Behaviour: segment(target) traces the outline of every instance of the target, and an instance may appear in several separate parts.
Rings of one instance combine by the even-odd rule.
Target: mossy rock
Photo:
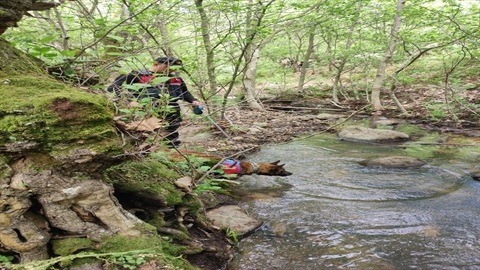
[[[69,154],[71,150],[79,148],[88,149],[98,154],[107,153],[121,153],[121,140],[118,138],[113,120],[113,107],[106,97],[99,94],[87,92],[55,80],[46,74],[42,62],[12,47],[5,41],[0,38],[0,59],[3,64],[0,68],[0,94],[2,98],[0,105],[0,147],[11,151],[16,148],[20,151],[25,150],[49,153],[53,156]]]
[[[79,251],[80,250],[90,249],[94,247],[94,243],[91,239],[85,238],[68,238],[66,239],[61,239],[52,241],[52,245],[53,251],[56,255],[65,256],[73,254]]]
[[[4,40],[0,38],[0,93],[3,99],[0,105],[0,184],[10,184],[10,178],[14,178],[16,173],[11,166],[15,161],[23,160],[16,165],[15,169],[26,175],[35,175],[36,171],[40,172],[45,171],[52,174],[52,178],[59,177],[76,184],[78,180],[98,179],[106,167],[123,162],[107,171],[105,175],[108,181],[120,189],[114,191],[124,191],[129,196],[151,198],[153,202],[160,202],[168,206],[183,204],[185,193],[177,189],[173,182],[180,177],[178,173],[154,159],[149,158],[133,161],[122,160],[116,157],[124,153],[123,142],[118,135],[113,119],[114,109],[108,99],[101,94],[87,92],[56,80],[45,74],[45,68],[41,62],[12,47]],[[147,223],[142,223],[136,228],[143,233],[141,237],[112,236],[102,239],[101,243],[79,238],[55,242],[53,246],[54,252],[64,258],[62,266],[77,265],[118,258],[141,257],[145,254],[146,258],[155,260],[171,269],[193,269],[181,256],[186,247],[172,245],[157,234],[157,228]],[[159,216],[156,225],[163,225]],[[156,208],[162,204],[154,204]]]
[[[14,75],[37,74],[41,74],[45,72],[44,64],[38,59],[17,49],[13,47],[4,39],[0,38],[0,61],[3,65],[0,65],[0,79],[8,79],[9,76]],[[1,84],[4,80],[0,80]]]
[[[135,267],[150,261],[157,261],[159,265],[165,266],[169,269],[196,269],[180,256],[185,251],[185,247],[175,245],[155,234],[149,236],[132,238],[124,236],[117,236],[105,237],[99,244],[85,238],[73,238],[53,241],[53,249],[56,254],[64,257],[60,264],[62,267],[83,266],[83,267],[95,264],[104,261],[110,262],[112,266],[128,266]]]
[[[106,177],[106,181],[114,186],[117,192],[129,194],[134,194],[137,198],[148,202],[155,202],[164,206],[173,206],[181,203],[185,194],[175,186],[174,181],[180,177],[179,174],[165,165],[152,158],[147,158],[141,161],[129,161],[110,168],[105,172]]]
[[[181,257],[182,253],[186,250],[186,247],[176,245],[164,240],[160,237],[156,236],[148,237],[136,237],[134,238],[117,236],[107,238],[98,246],[97,253],[107,253],[115,255],[114,253],[127,252],[132,251],[133,253],[138,252],[138,254],[142,254],[142,257],[154,259],[162,265],[169,267],[168,269],[198,269],[191,265]]]
[[[120,144],[116,134],[113,121],[113,113],[106,98],[96,94],[88,93],[58,82],[47,77],[10,76],[8,84],[0,84],[0,94],[4,99],[0,106],[0,145],[18,142],[34,142],[39,151],[56,152],[61,153],[76,147],[88,148],[101,153],[119,148]]]

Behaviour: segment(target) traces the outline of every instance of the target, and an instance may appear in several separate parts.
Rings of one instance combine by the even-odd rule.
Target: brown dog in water
[[[271,163],[257,163],[246,161],[241,161],[233,159],[225,159],[221,157],[209,155],[210,154],[184,149],[176,149],[176,151],[171,151],[173,159],[177,161],[182,160],[186,158],[190,155],[214,161],[221,164],[217,167],[220,169],[226,174],[248,175],[255,174],[261,175],[280,176],[288,176],[293,174],[284,169],[284,164],[278,164],[281,162],[279,160]]]
[[[245,161],[241,161],[230,159],[226,159],[222,161],[220,166],[226,175],[227,174],[247,175],[256,174],[260,175],[281,176],[288,176],[293,174],[287,171],[283,168],[284,164],[277,164],[280,162],[279,160],[271,163],[256,163]]]

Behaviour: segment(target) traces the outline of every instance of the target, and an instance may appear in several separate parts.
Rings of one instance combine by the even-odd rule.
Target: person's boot
[[[181,145],[181,141],[179,140],[172,140],[174,141],[167,140],[166,142],[166,146],[169,148],[177,148]]]

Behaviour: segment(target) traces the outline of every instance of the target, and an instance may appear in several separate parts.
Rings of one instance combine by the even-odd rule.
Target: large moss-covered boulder
[[[118,151],[120,146],[112,120],[113,116],[106,99],[98,95],[84,92],[53,80],[47,77],[37,77],[20,75],[6,77],[0,87],[0,93],[3,99],[0,105],[0,145],[10,152],[20,149],[28,151],[32,150],[44,152],[52,152],[58,155],[63,155],[71,149],[79,146],[98,152],[105,152]]]
[[[112,264],[112,258],[121,258],[113,264],[125,266],[123,258],[136,258],[135,265],[143,269],[192,269],[180,254],[196,255],[203,252],[218,253],[211,250],[209,237],[201,243],[190,241],[190,231],[204,232],[210,230],[201,214],[202,204],[194,192],[178,189],[175,184],[182,171],[172,165],[178,165],[158,156],[146,155],[147,151],[135,152],[128,135],[120,136],[113,120],[113,105],[102,94],[85,91],[56,80],[47,75],[41,62],[14,48],[0,38],[0,94],[3,99],[0,103],[0,259],[15,257],[14,263],[21,263],[29,269],[34,265],[54,266],[69,269],[78,264],[88,264],[83,269],[99,266],[98,261],[107,261]],[[217,249],[221,261],[225,263],[230,256],[224,256],[224,246],[227,242],[223,235],[217,235],[222,247]],[[179,247],[161,237],[160,233],[169,235],[186,245]],[[53,254],[62,256],[48,260]],[[0,262],[0,268],[6,266]]]
[[[95,240],[111,235],[139,236],[148,231],[139,219],[122,208],[114,196],[112,186],[104,183],[101,177],[103,170],[120,161],[116,156],[123,154],[122,141],[116,132],[111,104],[102,95],[86,92],[55,80],[44,73],[40,62],[13,48],[3,40],[0,40],[0,60],[3,64],[0,68],[0,94],[2,98],[0,105],[0,207],[0,246],[5,250],[18,253],[22,262],[48,258],[47,245],[51,237],[51,228],[55,228],[56,233],[82,235]]]

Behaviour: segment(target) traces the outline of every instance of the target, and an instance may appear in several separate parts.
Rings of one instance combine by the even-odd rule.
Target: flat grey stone
[[[405,133],[397,131],[392,130],[367,128],[359,126],[348,126],[338,133],[338,137],[345,140],[359,141],[372,142],[376,142],[383,141],[381,142],[392,141],[403,141],[409,139],[409,135]]]
[[[390,157],[385,157],[377,158],[370,160],[365,160],[360,162],[360,164],[365,166],[372,167],[380,167],[403,168],[410,168],[421,167],[426,164],[425,162],[416,158],[404,156],[388,156]]]
[[[248,215],[244,209],[239,206],[235,205],[227,205],[207,211],[206,216],[209,221],[214,225],[223,229],[229,228],[235,232],[240,236],[244,235],[253,231],[263,224],[262,222]]]
[[[338,119],[344,117],[343,115],[337,114],[323,113],[321,113],[315,116],[317,117],[315,118],[320,119],[326,119],[324,120],[331,119],[329,120],[334,119]]]

